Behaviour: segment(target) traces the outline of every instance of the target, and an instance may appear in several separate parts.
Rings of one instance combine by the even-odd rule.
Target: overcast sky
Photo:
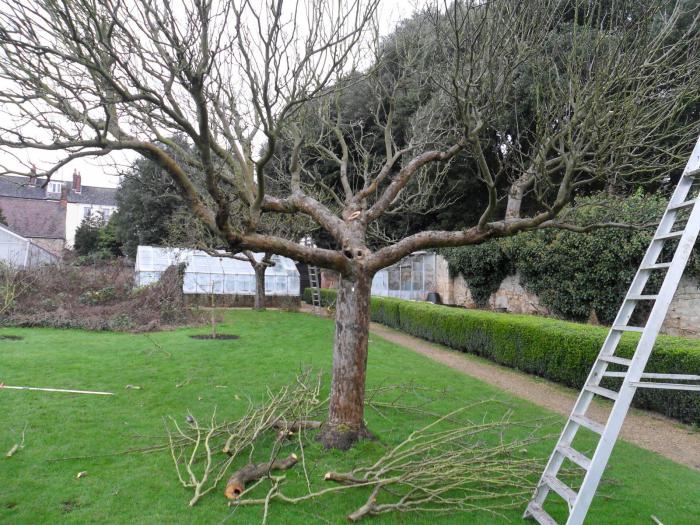
[[[52,180],[71,180],[75,168],[81,173],[83,184],[96,186],[111,187],[117,186],[119,181],[118,174],[119,170],[127,167],[137,155],[133,153],[121,153],[107,157],[92,159],[80,159],[73,162],[55,174]],[[408,17],[418,6],[425,5],[428,0],[381,0],[379,15],[381,35],[386,35],[390,33],[399,21]],[[34,162],[38,167],[40,171],[65,155],[54,152],[32,152],[26,150],[15,152],[23,162]],[[0,147],[0,164],[7,166],[18,166],[13,154]]]

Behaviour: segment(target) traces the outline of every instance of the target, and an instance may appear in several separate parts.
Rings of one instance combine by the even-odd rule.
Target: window
[[[86,206],[86,207],[83,208],[83,218],[85,219],[90,217],[91,213],[91,208]]]
[[[47,190],[46,190],[48,194],[61,194],[62,188],[62,182],[59,181],[55,182],[54,181],[50,181],[47,186]]]

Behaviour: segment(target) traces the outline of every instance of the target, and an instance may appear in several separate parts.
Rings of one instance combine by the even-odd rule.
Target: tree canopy
[[[363,416],[371,279],[375,272],[420,249],[476,244],[521,232],[553,227],[577,229],[560,215],[581,197],[613,183],[651,180],[682,166],[700,129],[696,111],[700,97],[700,7],[695,2],[656,0],[486,0],[431,4],[382,44],[376,34],[378,0],[339,2],[308,0],[288,6],[281,0],[266,0],[262,9],[248,1],[187,0],[176,5],[164,0],[74,0],[70,2],[0,0],[1,146],[17,158],[34,150],[61,151],[64,158],[41,174],[48,177],[76,159],[128,150],[154,161],[168,174],[193,216],[232,252],[253,251],[275,253],[341,272],[338,300],[330,410],[323,438],[326,445],[344,448],[366,433]],[[416,217],[450,202],[451,165],[462,175],[460,183],[474,205],[467,220],[420,224]],[[269,216],[310,221],[331,240],[325,247],[312,246],[267,227]],[[372,115],[364,119],[343,105],[349,97],[362,99]],[[184,148],[171,138],[183,136],[192,147]],[[199,186],[193,171],[205,176]]]

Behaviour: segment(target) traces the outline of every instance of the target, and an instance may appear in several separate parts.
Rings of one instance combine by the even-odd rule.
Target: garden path
[[[560,414],[568,416],[578,394],[574,390],[522,372],[498,365],[480,357],[455,351],[443,346],[431,343],[377,323],[371,323],[370,332],[374,334],[417,353],[424,355],[453,369],[493,385],[502,390]],[[700,470],[700,431],[659,414],[637,409],[630,409],[622,430],[622,439],[682,464]],[[602,401],[593,405],[590,413],[595,420],[604,421],[609,411]]]

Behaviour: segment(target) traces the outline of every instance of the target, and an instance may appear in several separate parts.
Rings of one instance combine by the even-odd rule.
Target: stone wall
[[[662,333],[679,336],[700,338],[700,286],[694,280],[684,277],[672,302],[662,329]],[[547,316],[551,314],[545,306],[541,304],[538,296],[527,291],[520,282],[519,274],[515,274],[507,277],[489,299],[487,309],[504,312],[541,315]],[[462,276],[451,277],[447,274],[441,273],[438,280],[438,288],[445,303],[471,308],[477,308],[469,289]],[[441,263],[448,264],[440,257],[438,267]]]
[[[505,278],[496,292],[491,295],[486,306],[490,310],[514,313],[548,315],[549,311],[541,304],[538,296],[529,292],[521,285],[519,275],[515,274]],[[451,291],[449,298],[449,304],[459,305],[468,308],[478,308],[462,275],[449,278]]]
[[[666,334],[690,337],[700,337],[700,289],[697,282],[686,277],[683,277],[669,309],[662,331]]]
[[[213,298],[215,307],[253,307],[254,303],[254,295],[226,294],[214,294]],[[288,296],[266,295],[265,303],[266,307],[273,308],[283,308],[296,309],[300,307],[301,301],[301,297],[297,296]],[[208,307],[212,306],[212,296],[208,294],[184,294],[186,304],[192,306],[197,306]]]
[[[515,274],[505,278],[497,291],[493,293],[489,299],[489,307],[494,310],[515,313],[545,315],[550,315],[548,309],[541,304],[538,296],[529,292],[521,285],[519,275]]]
[[[62,239],[31,238],[30,238],[31,241],[38,246],[57,256],[61,256],[65,247],[65,241]]]

